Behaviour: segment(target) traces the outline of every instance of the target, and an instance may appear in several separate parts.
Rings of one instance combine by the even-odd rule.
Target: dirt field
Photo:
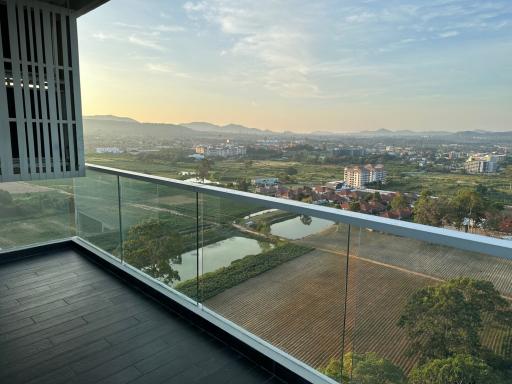
[[[333,357],[339,357],[342,352],[345,287],[346,246],[344,229],[333,228],[320,235],[312,236],[302,241],[309,244],[321,244],[321,248],[230,289],[207,301],[207,306],[251,332],[313,367],[323,366]],[[367,352],[372,351],[400,366],[408,373],[417,360],[404,354],[408,342],[404,331],[396,326],[403,307],[412,293],[424,286],[438,283],[444,278],[466,275],[480,278],[491,277],[508,291],[512,270],[508,262],[492,259],[478,258],[472,254],[460,253],[450,249],[435,247],[411,240],[404,240],[401,244],[385,235],[369,232],[360,235],[364,246],[352,246],[355,255],[350,257],[345,342],[345,351]],[[484,344],[496,350],[501,349],[503,339],[508,333],[487,329],[483,336]],[[360,257],[378,253],[374,260],[366,260]]]
[[[504,259],[425,242],[377,232],[371,232],[365,229],[353,228],[351,232],[350,255],[377,262],[423,276],[444,280],[462,276],[491,281],[503,295],[512,297],[512,259]],[[302,243],[327,251],[346,252],[347,230],[347,225],[334,226],[320,234],[314,235],[301,240]]]

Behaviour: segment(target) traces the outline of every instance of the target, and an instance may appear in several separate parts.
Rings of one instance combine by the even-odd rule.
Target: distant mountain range
[[[176,137],[188,137],[197,136],[198,131],[212,136],[237,134],[238,135],[295,135],[299,133],[287,132],[280,133],[256,128],[251,128],[238,124],[218,125],[206,122],[193,122],[180,124],[160,123],[143,123],[127,117],[121,117],[110,115],[83,116],[85,134],[90,135],[109,133],[115,135],[142,136],[146,135],[171,138]],[[512,131],[496,132],[480,130],[455,132],[439,131],[419,131],[403,130],[395,131],[387,129],[379,129],[372,131],[348,132],[339,132],[317,131],[307,134],[299,135],[321,136],[338,136],[343,135],[381,137],[408,136],[436,136],[473,138],[492,137],[512,137]]]
[[[84,128],[84,134],[87,136],[106,135],[123,137],[130,136],[148,136],[166,138],[191,137],[197,133],[183,126],[171,124],[142,123],[130,118],[105,115],[100,116],[84,116],[83,120]]]
[[[193,122],[189,123],[184,123],[180,125],[196,131],[207,132],[220,132],[224,133],[247,134],[254,134],[258,135],[269,134],[274,134],[276,133],[268,130],[263,130],[255,128],[249,128],[242,125],[236,124],[230,124],[221,126],[206,122]]]
[[[130,123],[140,123],[136,120],[131,118],[125,117],[120,117],[112,115],[94,115],[92,116],[84,116],[83,118],[88,120],[101,121],[112,121]]]
[[[400,130],[395,131],[387,129],[379,129],[374,131],[344,132],[338,132],[316,131],[310,134],[314,136],[334,136],[347,135],[367,137],[397,137],[399,136],[404,137],[409,136],[420,137],[424,136],[451,137],[464,137],[468,138],[475,137],[503,136],[512,137],[512,130],[508,131],[498,132],[481,130],[467,131],[458,131],[454,132],[446,131],[422,131]]]
[[[110,115],[96,115],[92,116],[83,116],[85,134],[92,135],[103,133],[122,134],[132,136],[139,136],[146,135],[171,137],[178,136],[185,137],[195,135],[196,131],[214,135],[223,134],[254,135],[260,135],[279,134],[268,130],[262,130],[255,128],[251,128],[236,124],[230,124],[222,126],[206,122],[195,122],[179,124],[161,123],[143,123],[130,118]]]

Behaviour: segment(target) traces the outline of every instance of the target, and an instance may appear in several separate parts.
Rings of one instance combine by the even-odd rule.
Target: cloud
[[[212,25],[216,26],[231,39],[231,45],[229,49],[223,49],[219,55],[224,56],[229,52],[233,57],[257,63],[257,68],[253,71],[247,71],[245,81],[263,84],[266,88],[285,96],[303,96],[318,91],[318,87],[308,79],[310,60],[307,47],[309,43],[307,35],[293,19],[286,4],[281,5],[271,2],[267,2],[255,4],[248,1],[218,1],[205,2],[188,2],[183,6],[193,20],[201,19]]]
[[[145,38],[139,35],[132,35],[130,36],[129,36],[127,41],[133,44],[146,48],[148,48],[160,51],[164,51],[165,49],[163,46],[153,40]]]
[[[205,1],[201,1],[196,3],[189,1],[185,3],[183,7],[187,12],[195,12],[207,10],[208,6]]]
[[[362,13],[351,15],[346,17],[345,20],[350,23],[363,23],[368,21],[376,17],[376,14],[367,12],[362,12]]]
[[[116,38],[115,36],[111,34],[107,34],[102,32],[92,34],[93,38],[97,39],[101,41],[111,40],[115,40]]]
[[[109,40],[129,43],[141,47],[159,51],[165,51],[166,49],[163,43],[167,40],[164,35],[166,33],[181,32],[186,30],[182,26],[166,25],[159,25],[147,27],[136,24],[131,24],[119,22],[114,22],[113,26],[124,29],[121,31],[113,31],[108,33],[100,32],[92,34],[93,38],[103,41]]]
[[[442,32],[438,34],[439,37],[445,39],[443,38],[448,38],[458,36],[459,34],[459,32],[454,30],[449,30],[451,31]]]
[[[127,37],[126,36],[109,33],[98,32],[93,34],[92,36],[97,39],[101,41],[106,41],[108,40],[120,42],[124,42],[147,48],[149,48],[160,51],[164,51],[164,47],[160,45],[155,41],[150,38],[152,36],[149,34],[133,34]]]
[[[508,0],[495,0],[491,2],[482,2],[474,0],[439,0],[407,2],[395,1],[388,2],[349,0],[341,2],[329,1],[284,0],[280,1],[263,0],[256,2],[249,0],[206,0],[186,2],[183,8],[196,29],[197,37],[219,32],[223,48],[218,55],[223,56],[229,53],[229,75],[244,83],[265,88],[284,97],[312,98],[361,97],[386,93],[395,89],[393,81],[414,82],[415,71],[408,72],[408,79],[403,76],[404,69],[414,61],[414,56],[428,51],[433,46],[425,42],[462,36],[468,40],[477,34],[466,33],[466,30],[493,33],[506,28],[512,13],[512,3]],[[436,65],[439,70],[456,58],[444,56]],[[429,71],[438,70],[428,66]]]
[[[181,26],[169,25],[159,25],[151,28],[152,30],[162,32],[182,32],[186,30],[185,28]]]
[[[137,24],[132,24],[120,22],[116,22],[112,24],[117,27],[120,27],[124,29],[130,29],[138,31],[145,31],[145,33],[166,32],[182,32],[187,29],[182,26],[176,25],[160,24],[156,26],[145,26]]]
[[[175,72],[167,65],[163,64],[147,63],[145,68],[152,72],[168,73]]]
[[[175,77],[176,77],[189,79],[193,77],[190,74],[178,71],[177,71],[173,65],[171,65],[163,63],[157,63],[151,62],[145,64],[145,67],[148,71],[156,73],[165,74],[171,74]]]

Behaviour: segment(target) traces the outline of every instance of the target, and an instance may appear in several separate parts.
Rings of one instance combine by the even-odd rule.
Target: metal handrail
[[[122,177],[191,191],[251,204],[263,206],[267,208],[274,208],[351,225],[432,243],[457,248],[468,251],[475,252],[512,260],[512,241],[500,239],[414,223],[322,206],[235,190],[215,186],[200,184],[163,177],[86,163],[86,169],[88,170]]]

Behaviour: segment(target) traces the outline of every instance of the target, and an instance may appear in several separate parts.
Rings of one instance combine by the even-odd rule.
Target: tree
[[[237,181],[237,188],[238,190],[247,192],[249,190],[250,182],[246,181],[248,180],[244,178],[242,178]]]
[[[445,359],[435,359],[424,365],[416,368],[412,371],[409,377],[409,384],[494,384],[505,383],[497,372],[496,372],[484,361],[478,358],[468,355],[459,354]]]
[[[500,222],[499,226],[499,230],[505,233],[512,233],[512,217],[504,217],[502,221]]]
[[[391,201],[391,207],[393,210],[402,209],[406,208],[408,205],[407,201],[403,195],[404,194],[398,193],[393,197],[393,198]]]
[[[450,200],[449,209],[449,217],[454,223],[459,230],[464,224],[464,219],[468,218],[475,223],[479,223],[485,215],[485,211],[486,205],[484,200],[480,194],[475,191],[467,189],[463,189],[458,191],[454,197]]]
[[[490,192],[489,188],[481,184],[478,184],[475,189],[475,192],[482,196],[483,196]]]
[[[171,261],[180,262],[183,249],[183,242],[180,235],[173,228],[172,223],[155,219],[149,219],[131,227],[128,232],[127,238],[123,243],[123,255],[126,262],[134,267],[139,269],[153,277],[161,280],[168,284],[180,279],[178,272],[173,269],[171,265]]]
[[[206,159],[202,159],[198,165],[197,170],[197,174],[198,176],[202,181],[204,184],[204,180],[207,179],[213,166],[213,162],[210,160]]]
[[[421,363],[433,359],[444,359],[460,353],[475,356],[479,356],[483,351],[480,340],[480,333],[483,327],[483,318],[493,322],[498,325],[505,325],[512,320],[512,313],[509,302],[500,295],[491,282],[466,278],[457,278],[443,283],[439,285],[426,287],[413,294],[406,305],[398,323],[399,326],[405,329],[411,341],[409,353],[413,355],[419,354]]]
[[[298,170],[296,168],[292,167],[287,167],[286,170],[285,169],[287,175],[292,176],[297,174],[298,172]]]
[[[505,212],[501,212],[493,210],[488,210],[485,215],[485,219],[483,223],[484,228],[494,231],[498,231],[506,233],[512,233],[512,215]]]
[[[252,168],[253,164],[254,164],[253,160],[245,160],[244,163],[244,167],[247,172],[250,168]]]
[[[355,212],[359,212],[361,208],[360,203],[357,201],[351,201],[349,204],[349,210]]]
[[[415,203],[413,212],[414,214],[414,221],[417,223],[434,226],[442,226],[445,214],[445,210],[440,199],[435,199],[430,197],[427,192],[422,192],[419,199]]]
[[[331,359],[327,366],[319,369],[319,371],[339,382],[346,384],[398,384],[405,383],[405,378],[403,373],[400,368],[394,365],[389,361],[372,352],[361,354],[350,352],[343,357],[343,365],[339,359]]]
[[[382,197],[380,193],[381,192],[375,191],[377,192],[373,193],[371,200],[377,202],[382,202]]]
[[[256,230],[266,235],[270,234],[271,230],[271,227],[269,223],[265,220],[261,220],[257,223],[256,228]]]
[[[312,222],[312,218],[310,216],[306,215],[301,215],[300,218],[300,222],[301,220],[302,224],[307,225],[309,226]]]

